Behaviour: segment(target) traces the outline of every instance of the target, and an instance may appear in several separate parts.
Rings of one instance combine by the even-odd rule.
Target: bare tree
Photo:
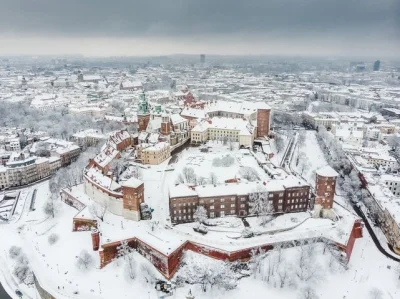
[[[278,153],[282,151],[284,148],[284,141],[281,135],[277,134],[275,137],[275,142],[276,148]]]
[[[266,251],[260,248],[259,248],[257,249],[252,249],[250,254],[251,256],[249,261],[250,267],[253,273],[254,278],[258,277],[256,276],[260,274],[261,274],[262,264],[262,263],[266,256]]]
[[[127,240],[123,240],[119,246],[117,248],[117,257],[123,257],[124,261],[125,261],[125,265],[124,269],[126,277],[132,280],[136,278],[136,263],[134,259],[134,255],[135,249],[130,246],[128,241]]]
[[[279,280],[279,284],[280,288],[282,288],[287,284],[289,279],[290,279],[290,273],[289,269],[292,268],[289,266],[285,264],[287,263],[279,263],[278,265],[277,276]]]
[[[93,203],[89,206],[89,210],[91,214],[95,217],[99,218],[102,222],[104,221],[104,217],[106,212],[108,208],[108,204],[106,200],[103,204]]]
[[[256,171],[252,167],[246,166],[244,167],[242,167],[239,171],[239,175],[240,173],[241,177],[249,181],[254,181],[259,180],[259,177]]]
[[[55,203],[53,199],[51,198],[49,198],[45,203],[43,207],[43,210],[46,215],[50,217],[55,217],[55,212],[56,208],[55,207]]]
[[[76,266],[80,269],[84,268],[85,270],[90,269],[94,262],[92,257],[87,250],[82,250],[80,254],[77,258],[77,261]]]
[[[156,277],[156,275],[153,268],[152,267],[148,262],[145,262],[140,265],[140,277],[142,277],[146,283],[154,284]]]
[[[182,174],[179,174],[175,181],[176,184],[183,184],[185,182],[184,178]]]
[[[194,169],[190,167],[184,167],[182,171],[183,176],[187,184],[188,183],[195,184],[196,182],[196,175]]]
[[[229,141],[229,150],[232,151],[236,149],[237,147],[236,142],[234,142],[231,138]]]
[[[206,178],[202,176],[198,176],[196,182],[197,180],[196,184],[199,185],[203,185],[207,184],[207,180]]]
[[[211,172],[209,177],[210,183],[214,185],[218,184],[218,179],[217,175],[213,172]]]

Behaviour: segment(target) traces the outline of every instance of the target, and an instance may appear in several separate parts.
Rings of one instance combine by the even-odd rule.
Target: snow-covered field
[[[218,182],[221,183],[229,179],[240,178],[240,169],[244,167],[251,167],[256,171],[260,179],[267,177],[264,171],[259,167],[255,158],[249,154],[243,154],[243,152],[238,149],[230,150],[228,145],[224,145],[220,142],[214,141],[209,141],[207,145],[209,146],[209,152],[201,152],[199,147],[189,147],[180,153],[176,162],[174,165],[175,170],[174,173],[174,178],[181,174],[184,167],[189,167],[193,168],[197,177],[209,178],[211,173],[215,173],[218,179]],[[221,159],[227,156],[233,157],[233,163],[228,166],[216,166],[212,164],[215,159]],[[174,181],[169,183],[174,183]]]

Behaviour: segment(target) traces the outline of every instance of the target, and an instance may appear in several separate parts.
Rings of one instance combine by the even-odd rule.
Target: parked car
[[[22,298],[23,296],[22,292],[21,291],[17,289],[15,292],[18,297]]]
[[[204,225],[200,225],[198,226],[193,228],[194,231],[200,233],[204,235],[208,233],[208,231],[207,227],[204,226]]]

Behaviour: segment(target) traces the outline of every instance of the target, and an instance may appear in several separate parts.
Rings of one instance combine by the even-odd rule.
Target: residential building
[[[312,203],[313,197],[310,190],[310,186],[306,183],[293,176],[289,176],[283,179],[267,181],[266,182],[228,183],[216,185],[205,185],[193,187],[182,184],[171,186],[169,192],[169,198],[170,214],[172,223],[194,222],[193,215],[199,205],[206,208],[208,218],[214,218],[232,215],[243,217],[248,216],[251,212],[251,193],[264,192],[273,208],[273,213],[283,213],[307,211]]]

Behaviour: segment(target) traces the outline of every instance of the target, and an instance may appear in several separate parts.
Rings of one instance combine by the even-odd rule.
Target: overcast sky
[[[234,54],[262,54],[303,55],[400,56],[400,0],[204,0],[0,0],[0,55],[17,54],[78,54],[102,56],[115,55],[164,55],[177,53]]]

